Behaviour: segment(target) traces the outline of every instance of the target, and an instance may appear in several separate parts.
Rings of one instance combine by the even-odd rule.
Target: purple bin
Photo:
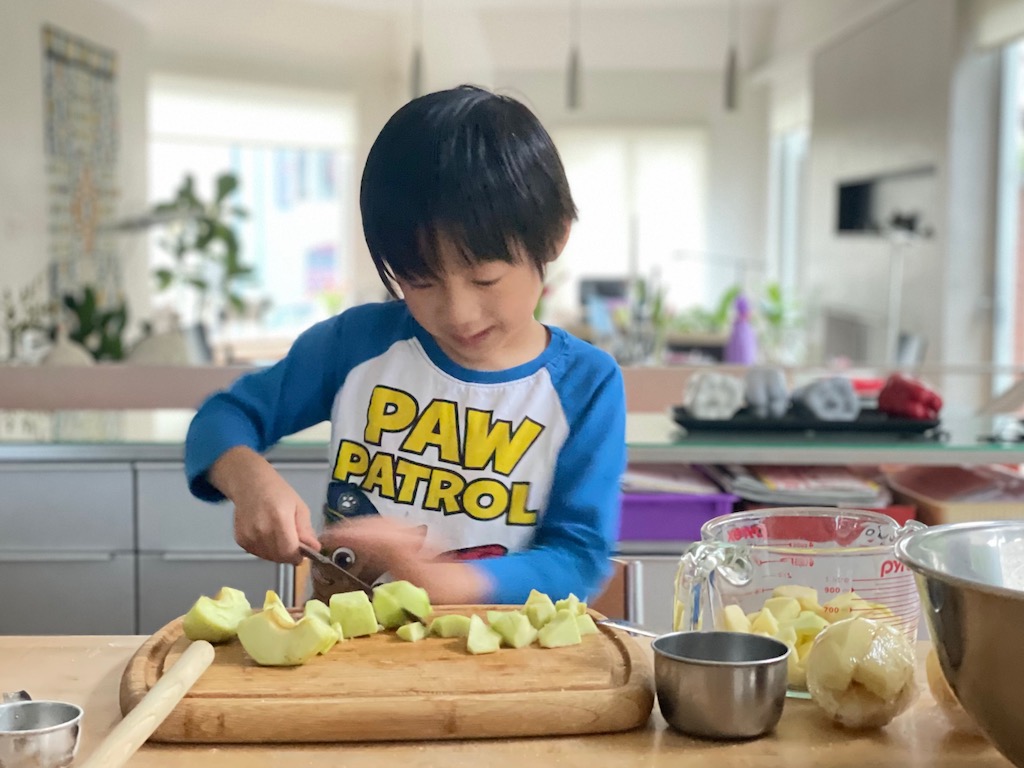
[[[697,495],[666,493],[622,493],[619,541],[699,541],[701,525],[712,518],[732,512],[738,497],[727,493]]]

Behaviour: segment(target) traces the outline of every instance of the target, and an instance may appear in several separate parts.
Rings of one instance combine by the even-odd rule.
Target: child
[[[379,275],[397,301],[356,306],[303,332],[282,362],[242,377],[226,391],[210,396],[194,417],[186,442],[186,471],[191,490],[200,499],[234,501],[236,541],[249,552],[277,562],[300,562],[299,543],[339,554],[347,567],[360,558],[377,564],[363,579],[404,578],[426,589],[434,603],[521,603],[533,587],[555,596],[594,597],[607,575],[619,519],[619,477],[625,466],[625,406],[621,370],[608,354],[534,318],[546,265],[561,254],[576,212],[559,156],[546,130],[523,103],[473,87],[465,86],[416,98],[393,114],[370,150],[362,177],[360,202],[365,238]],[[326,529],[318,539],[303,501],[260,454],[281,438],[327,419],[332,423]]]

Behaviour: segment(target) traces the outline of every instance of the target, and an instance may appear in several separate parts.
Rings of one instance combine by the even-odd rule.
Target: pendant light
[[[423,0],[414,0],[413,39],[413,48],[410,69],[410,84],[411,98],[416,98],[423,95]]]
[[[738,69],[737,54],[738,44],[738,15],[737,0],[730,0],[728,15],[729,32],[728,37],[728,46],[725,69],[724,92],[724,104],[726,111],[736,111],[738,95],[737,89]]]
[[[567,109],[576,110],[580,105],[581,79],[579,46],[580,40],[580,6],[581,0],[569,0],[569,33],[570,47],[567,74]]]

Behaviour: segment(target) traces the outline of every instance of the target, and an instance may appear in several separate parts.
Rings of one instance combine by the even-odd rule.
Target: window
[[[1005,47],[1003,57],[1002,123],[1000,133],[1000,164],[997,207],[996,262],[994,329],[993,351],[995,364],[1020,366],[1024,364],[1024,297],[1024,234],[1020,223],[1024,220],[1024,42]],[[994,390],[1001,391],[1016,378],[1008,373],[995,377]]]
[[[771,231],[771,260],[776,279],[786,293],[792,293],[799,288],[801,214],[804,207],[803,197],[805,162],[807,152],[808,134],[806,128],[796,128],[776,135],[772,143],[771,171],[772,181],[770,208],[772,212]]]
[[[705,255],[706,229],[706,135],[701,129],[598,129],[576,128],[556,131],[554,135],[580,215],[564,254],[547,272],[553,288],[547,309],[556,323],[580,319],[579,283],[581,279],[618,278],[658,279],[666,288],[666,304],[675,308],[701,303],[706,294]]]
[[[242,262],[254,268],[242,292],[250,302],[268,302],[261,331],[273,335],[292,337],[317,320],[336,312],[344,297],[349,275],[349,234],[355,203],[351,198],[355,114],[351,100],[343,95],[185,78],[159,76],[152,80],[150,95],[150,201],[171,199],[187,172],[192,174],[201,197],[210,198],[215,177],[223,171],[232,171],[240,178],[236,201],[249,212],[239,226]],[[154,267],[170,259],[153,240],[150,260]],[[181,296],[157,295],[155,306],[173,305]]]

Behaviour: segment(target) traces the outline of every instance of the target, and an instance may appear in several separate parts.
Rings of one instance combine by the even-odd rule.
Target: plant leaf
[[[238,187],[238,178],[232,173],[229,172],[219,175],[216,182],[216,203],[219,204]]]
[[[158,290],[162,291],[167,289],[174,280],[174,274],[171,270],[164,268],[160,268],[155,271],[155,275],[157,279],[158,286]]]

